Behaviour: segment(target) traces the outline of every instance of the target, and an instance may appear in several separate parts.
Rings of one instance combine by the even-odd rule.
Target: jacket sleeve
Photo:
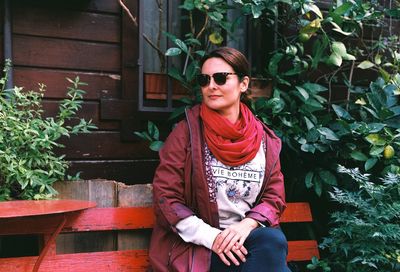
[[[185,205],[185,184],[184,180],[185,176],[185,172],[184,172],[187,160],[190,156],[189,132],[186,121],[181,121],[174,129],[168,137],[159,153],[160,163],[156,170],[153,182],[153,199],[157,223],[166,228],[172,228],[173,231],[177,232],[175,225],[181,220],[195,213]]]
[[[285,197],[284,178],[281,169],[279,158],[277,158],[275,165],[272,166],[271,173],[269,179],[266,180],[267,184],[265,190],[262,195],[257,205],[247,212],[246,216],[254,219],[262,224],[274,227],[278,225],[280,217],[286,207]]]

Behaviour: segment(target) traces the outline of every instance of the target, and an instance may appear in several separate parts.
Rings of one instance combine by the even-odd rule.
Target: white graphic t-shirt
[[[243,165],[233,167],[225,165],[221,162],[217,160],[206,146],[205,151],[205,161],[210,197],[211,201],[217,201],[219,213],[220,227],[225,228],[231,224],[241,221],[245,217],[245,213],[253,206],[261,189],[265,172],[265,153],[264,144],[262,143],[254,159]]]

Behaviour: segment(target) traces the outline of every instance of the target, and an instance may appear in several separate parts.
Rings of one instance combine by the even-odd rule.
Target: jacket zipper
[[[177,243],[177,241],[174,241],[174,242],[168,253],[168,259],[167,266],[168,268],[171,264],[171,259],[172,251],[176,245]]]

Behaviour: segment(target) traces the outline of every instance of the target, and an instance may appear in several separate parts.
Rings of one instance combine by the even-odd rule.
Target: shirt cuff
[[[211,249],[216,236],[222,231],[213,227],[206,223],[201,219],[193,215],[179,221],[176,226],[179,235],[185,242],[189,242],[206,247],[206,248]]]

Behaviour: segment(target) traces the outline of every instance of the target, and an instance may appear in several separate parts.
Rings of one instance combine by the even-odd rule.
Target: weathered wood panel
[[[81,82],[87,83],[86,87],[81,85],[81,89],[85,90],[84,99],[116,98],[120,97],[120,84],[121,78],[119,74],[99,73],[90,72],[72,71],[49,69],[18,67],[14,67],[14,79],[15,85],[23,87],[28,90],[37,90],[38,83],[42,83],[47,86],[47,90],[44,94],[44,98],[56,98],[61,99],[66,98],[67,88],[72,85],[65,79],[68,78],[73,79],[78,76]]]
[[[158,156],[156,152],[151,151],[148,147],[148,144],[141,142],[126,143],[120,141],[120,133],[113,131],[102,131],[98,132],[94,132],[90,134],[81,134],[78,136],[72,135],[69,139],[63,138],[60,142],[66,146],[66,149],[59,150],[61,154],[66,154],[67,159],[85,159],[89,158],[96,159],[136,159],[155,158]]]
[[[119,72],[121,64],[120,61],[120,50],[118,45],[112,44],[96,43],[59,39],[36,37],[29,36],[13,35],[13,44],[14,66],[46,67],[51,68],[76,69],[85,70],[111,72]]]
[[[115,15],[90,13],[86,12],[73,11],[62,9],[54,9],[32,8],[28,9],[24,6],[17,5],[12,9],[13,23],[13,33],[37,36],[63,38],[85,40],[90,40],[98,42],[109,42],[116,43],[120,42],[120,17]]]
[[[145,218],[140,218],[140,214],[134,217],[142,224],[145,229],[147,224],[143,224],[149,219],[153,219],[154,215],[152,208],[153,202],[153,187],[149,184],[144,184],[142,185],[126,186],[122,185],[118,186],[118,207],[125,207],[129,209],[128,207],[148,207],[149,210],[143,210],[143,217]],[[141,229],[133,231],[122,231],[118,232],[118,250],[137,249],[144,249],[149,248],[149,243],[151,235],[151,230],[146,229],[140,230]]]
[[[115,207],[117,204],[116,193],[117,195],[116,182],[109,180],[92,180],[88,181],[59,182],[54,185],[59,194],[59,199],[76,199],[94,201],[97,203],[97,207],[101,208],[108,207]],[[62,253],[84,252],[93,251],[101,251],[114,250],[116,242],[116,237],[113,233],[107,232],[95,232],[89,234],[85,233],[67,234],[61,234],[57,239],[57,252]],[[98,218],[102,218],[101,214]]]
[[[25,6],[29,8],[34,7],[39,7],[47,9],[59,9],[87,11],[107,13],[116,13],[116,14],[120,12],[120,7],[118,1],[104,0],[71,0],[65,1],[43,0],[38,1],[26,0],[19,0],[17,1],[12,1],[12,4],[15,5]]]

